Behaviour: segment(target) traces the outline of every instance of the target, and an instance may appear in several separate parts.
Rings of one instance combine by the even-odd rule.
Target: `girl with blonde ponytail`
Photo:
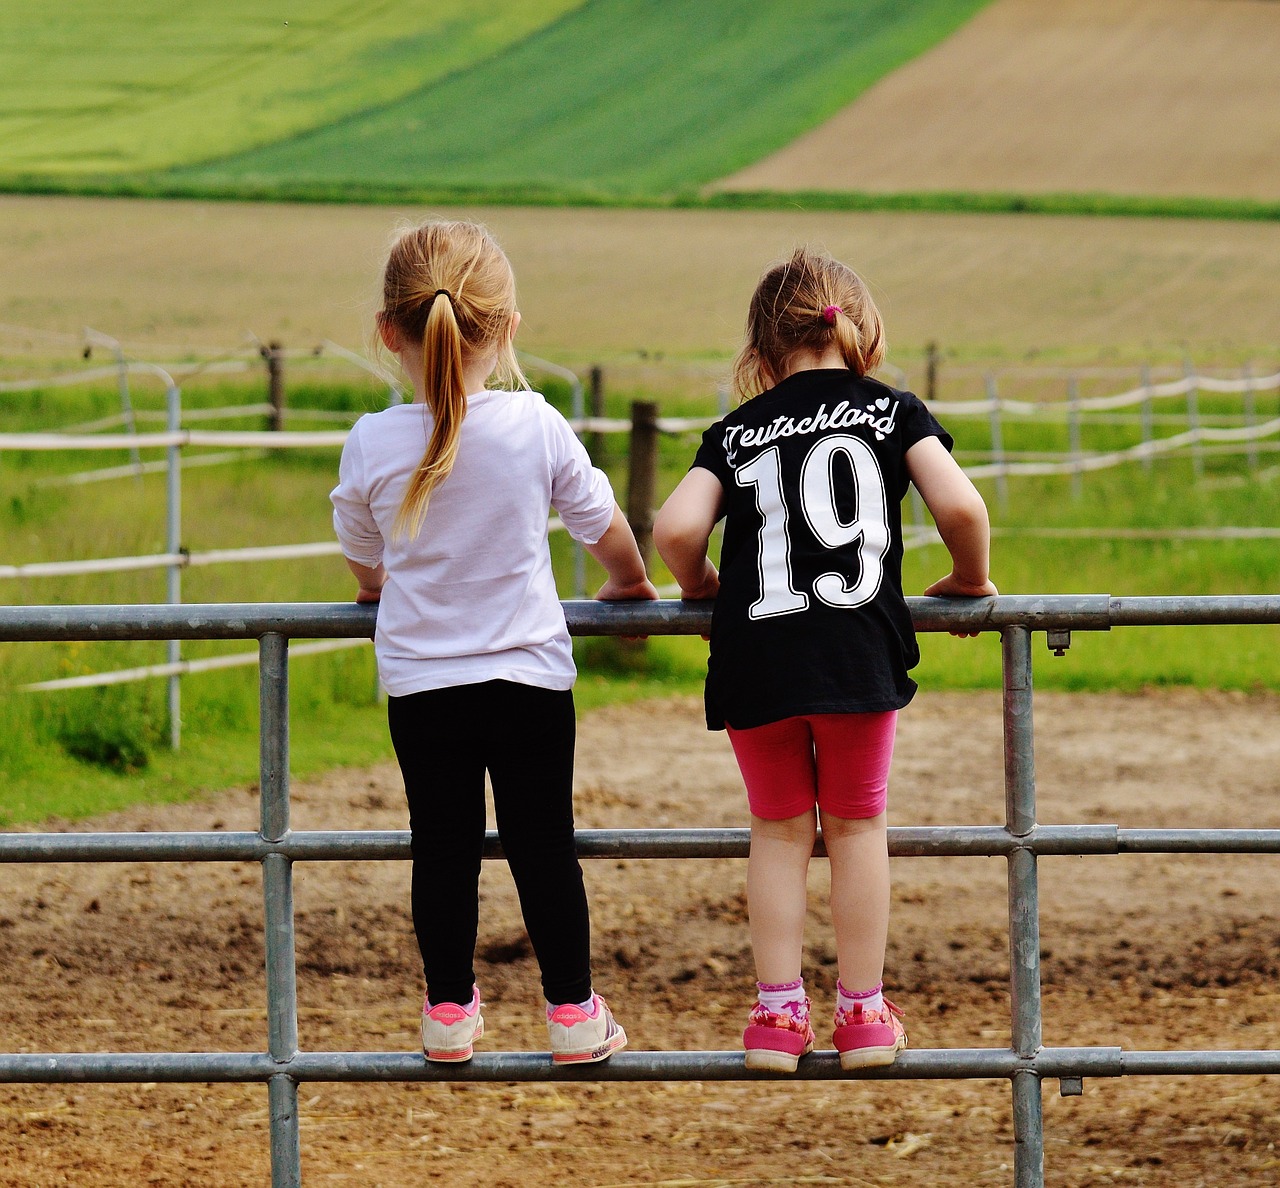
[[[949,454],[953,441],[918,398],[871,378],[886,353],[883,320],[864,282],[846,264],[804,248],[764,273],[750,302],[745,343],[734,364],[734,383],[743,404],[706,432],[691,468],[656,518],[653,539],[687,599],[715,598],[706,689],[707,726],[727,731],[744,779],[752,821],[747,894],[758,994],[743,1036],[747,1067],[791,1072],[815,1043],[801,967],[807,869],[820,822],[830,864],[832,913],[838,964],[833,1040],[846,1070],[888,1064],[907,1041],[899,1010],[881,993],[889,910],[886,789],[898,714],[917,689],[907,672],[920,658],[902,587],[901,503],[911,482],[918,488],[952,557],[952,570],[924,594],[955,597],[990,597],[988,517],[982,498]],[[709,535],[720,518],[726,519],[719,570],[708,558]]]
[[[598,599],[652,599],[658,597],[607,479],[591,462],[562,415],[527,387],[512,345],[519,322],[513,273],[506,256],[484,228],[469,222],[430,222],[399,234],[389,252],[376,328],[412,384],[414,401],[359,419],[345,443],[333,502],[335,530],[358,586],[357,602],[380,602],[375,639],[379,676],[387,692],[391,736],[404,779],[412,839],[412,909],[426,983],[421,1029],[424,1054],[431,1061],[467,1061],[485,1028],[473,965],[479,925],[478,882],[486,822],[485,775],[492,786],[498,830],[541,972],[552,1060],[566,1064],[603,1060],[626,1043],[626,1035],[592,985],[588,905],[574,843],[572,800],[575,667],[547,544],[551,509],[606,570]],[[514,391],[488,386],[495,374]]]

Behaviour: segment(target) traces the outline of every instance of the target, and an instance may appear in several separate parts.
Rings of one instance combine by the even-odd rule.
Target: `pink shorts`
[[[812,810],[815,804],[825,813],[845,819],[868,819],[884,812],[887,801],[887,786],[896,730],[897,711],[874,713],[843,713],[797,716],[751,729],[726,728],[745,783],[751,812],[760,819],[787,820]]]

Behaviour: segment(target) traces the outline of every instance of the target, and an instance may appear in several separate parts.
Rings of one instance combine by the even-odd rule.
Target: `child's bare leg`
[[[839,818],[825,812],[822,816],[823,835],[831,869],[831,908],[836,942],[840,982],[851,991],[877,987],[882,981],[890,905],[890,879],[887,846],[887,819],[884,813],[865,819]]]
[[[790,983],[800,978],[807,899],[807,872],[816,834],[816,810],[783,820],[770,820],[751,815],[751,843],[747,875],[747,894],[751,936],[758,982],[770,984]]]

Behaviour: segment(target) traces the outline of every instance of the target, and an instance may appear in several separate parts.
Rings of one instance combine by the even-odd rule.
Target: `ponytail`
[[[432,429],[425,452],[412,477],[394,522],[393,535],[398,538],[414,538],[420,532],[432,492],[450,473],[456,459],[467,402],[463,373],[462,339],[451,297],[447,291],[440,289],[433,298],[423,331],[423,377],[428,409],[432,417]]]
[[[528,387],[517,362],[511,336],[516,317],[515,282],[508,258],[483,227],[470,222],[431,222],[402,232],[391,248],[384,276],[384,305],[377,318],[384,332],[390,327],[402,341],[422,342],[422,381],[431,427],[424,455],[411,477],[392,527],[395,539],[416,537],[422,528],[432,493],[450,474],[457,457],[467,406],[464,366],[476,359],[495,359],[501,381]]]
[[[872,304],[869,312],[865,309],[860,310],[862,317],[861,322],[842,311],[836,316],[833,326],[832,336],[847,367],[861,377],[875,370],[883,361],[885,352],[884,329],[878,312]]]

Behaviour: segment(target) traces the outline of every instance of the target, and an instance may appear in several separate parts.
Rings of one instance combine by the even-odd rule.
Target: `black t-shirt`
[[[907,705],[917,688],[907,673],[920,658],[902,587],[901,503],[909,484],[904,455],[919,440],[935,435],[950,450],[954,442],[916,396],[839,368],[801,371],[740,407],[706,431],[692,465],[713,472],[723,486],[726,517],[720,566],[720,589],[713,615],[706,693],[707,727],[750,728],[801,714],[887,711]]]

